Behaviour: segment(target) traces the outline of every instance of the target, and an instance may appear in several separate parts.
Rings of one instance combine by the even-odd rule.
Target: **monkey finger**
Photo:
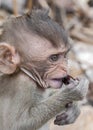
[[[87,79],[83,78],[82,78],[77,86],[68,91],[69,95],[69,98],[74,101],[82,100],[86,95],[88,90],[88,85],[89,83]]]
[[[73,112],[70,111],[70,112],[63,114],[67,116],[63,116],[66,118],[61,118],[61,114],[60,117],[60,121],[59,118],[56,118],[56,120],[54,120],[54,124],[57,125],[66,125],[74,123],[78,117],[80,113],[80,111],[73,111],[75,112],[71,111]]]
[[[66,124],[66,120],[63,120],[59,121],[55,120],[54,123],[56,125],[62,125]]]
[[[64,118],[60,116],[60,119],[55,119],[54,122],[55,125],[61,125],[65,123],[67,120],[67,116],[65,112],[64,117]]]
[[[57,115],[55,120],[59,121],[63,119],[64,121],[67,117],[67,114],[65,112],[59,115]]]
[[[80,114],[80,111],[79,111],[72,113],[71,116],[68,116],[65,123],[69,124],[70,124],[74,123]],[[65,125],[67,124],[63,124]]]
[[[76,86],[76,90],[79,95],[79,96],[82,100],[86,95],[88,90],[89,81],[87,79],[83,78],[79,81],[81,82]]]

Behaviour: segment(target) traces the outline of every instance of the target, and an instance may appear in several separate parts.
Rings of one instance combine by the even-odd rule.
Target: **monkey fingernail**
[[[62,113],[61,115],[56,116],[56,120],[58,121],[66,119],[68,116],[67,117],[66,113]]]
[[[63,120],[59,121],[55,120],[54,123],[56,125],[60,125],[58,126],[63,125],[69,124],[70,123],[66,120]]]

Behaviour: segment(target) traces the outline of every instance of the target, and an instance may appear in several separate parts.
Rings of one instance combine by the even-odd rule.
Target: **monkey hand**
[[[68,106],[65,107],[68,109],[65,109],[67,110],[62,113],[56,116],[56,120],[55,118],[54,123],[56,125],[64,125],[71,124],[75,122],[80,113],[80,110],[76,103],[69,103]]]
[[[76,80],[72,81],[69,81],[71,82],[67,85],[64,85],[63,88],[60,89],[63,89],[62,92],[63,90],[62,94],[68,98],[68,101],[76,101],[81,100],[86,96],[88,89],[88,85],[89,83],[87,79],[84,78]]]

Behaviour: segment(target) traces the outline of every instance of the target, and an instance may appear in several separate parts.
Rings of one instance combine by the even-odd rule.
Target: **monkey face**
[[[32,60],[28,62],[28,66],[27,64],[25,65],[29,67],[28,68],[28,69],[31,73],[36,82],[38,82],[39,85],[44,87],[47,88],[47,87],[60,88],[62,86],[64,77],[67,77],[67,56],[66,56],[68,52],[69,48],[63,43],[59,44],[59,47],[55,47],[50,43],[51,42],[45,39],[41,39],[39,36],[39,40],[37,40],[37,39],[33,37],[33,43],[31,44],[31,48],[29,52],[28,52],[30,56],[30,60],[31,58]],[[38,45],[37,42],[38,41]]]

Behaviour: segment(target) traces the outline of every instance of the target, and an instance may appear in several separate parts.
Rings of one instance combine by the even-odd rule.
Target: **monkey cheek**
[[[49,82],[48,80],[48,85],[51,86],[51,87],[56,89],[61,88],[63,83],[61,82],[63,81],[51,80]]]

